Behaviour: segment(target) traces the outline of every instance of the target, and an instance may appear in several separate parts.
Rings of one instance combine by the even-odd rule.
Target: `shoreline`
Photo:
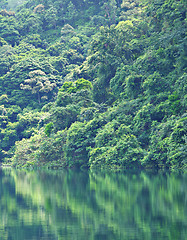
[[[106,168],[98,169],[100,168],[95,168],[93,169],[87,169],[88,173],[90,171],[109,172],[134,172],[138,171],[153,172],[161,173],[161,172],[178,173],[176,172],[186,173],[187,171],[187,169],[170,169],[160,168],[156,169],[152,168],[142,168],[144,169],[136,168],[138,169],[133,168],[123,169],[124,168],[118,169],[110,169]],[[35,170],[39,169],[52,170],[63,170],[67,169],[71,170],[76,168],[70,168],[59,166],[49,166],[45,165],[41,166],[32,166],[23,167],[25,166],[19,167],[13,167],[12,165],[8,164],[2,164],[1,162],[0,167],[0,169],[6,168],[19,169],[19,170],[22,169]],[[80,168],[79,170],[82,171],[84,171]],[[78,170],[77,168],[76,169]]]
[[[9,164],[0,164],[0,168],[7,167],[5,168],[10,168],[13,167]]]

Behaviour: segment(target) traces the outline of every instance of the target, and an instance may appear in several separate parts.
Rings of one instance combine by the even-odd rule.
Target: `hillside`
[[[187,115],[186,111],[187,101],[187,93],[186,10],[186,1],[182,0],[133,0],[63,0],[27,0],[15,9],[8,7],[6,1],[1,1],[0,6],[0,148],[0,161],[11,164],[16,167],[42,166],[55,167],[107,168],[111,169],[138,168],[186,169],[187,165]]]

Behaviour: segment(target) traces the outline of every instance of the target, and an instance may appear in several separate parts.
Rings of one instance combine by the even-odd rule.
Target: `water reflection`
[[[187,174],[150,174],[142,172],[138,173],[94,173],[71,171],[31,171],[4,169],[0,169],[0,240],[27,240],[43,239],[50,240],[61,239],[72,240],[137,240],[141,239],[150,240],[159,239],[180,240],[184,240],[187,235]]]

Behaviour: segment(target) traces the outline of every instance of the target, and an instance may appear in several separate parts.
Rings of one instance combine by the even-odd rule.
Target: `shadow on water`
[[[50,170],[46,171],[42,170],[32,171],[9,169],[0,169],[0,240],[9,240],[46,239],[53,240],[57,239],[90,240],[142,240],[166,239],[173,240],[183,240],[187,234],[187,174],[174,173],[138,172],[108,173],[110,172],[93,172],[69,170]]]

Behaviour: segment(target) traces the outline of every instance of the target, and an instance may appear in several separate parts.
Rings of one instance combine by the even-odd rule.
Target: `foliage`
[[[44,132],[45,132],[45,134],[49,137],[52,131],[53,127],[53,123],[51,122],[47,124],[46,124]]]
[[[31,0],[23,2],[13,13],[4,0],[0,6],[8,8],[0,11],[0,114],[1,160],[13,156],[15,166],[30,162],[34,164],[52,164],[54,155],[54,162],[67,167],[110,168],[155,168],[186,169],[186,108],[187,104],[186,83],[186,22],[185,1],[165,0],[152,1],[112,0],[108,1],[78,0],[69,1],[49,0]]]
[[[67,82],[63,83],[62,88],[61,86],[61,90],[60,88],[59,91],[64,92],[71,93],[75,93],[82,90],[87,89],[92,89],[92,85],[91,82],[82,78],[80,79],[79,79],[73,83],[74,82]]]
[[[44,72],[40,70],[37,70],[29,72],[29,79],[24,80],[25,84],[20,84],[21,89],[28,90],[32,92],[32,94],[37,94],[38,100],[38,102],[40,105],[41,99],[48,99],[48,98],[47,94],[53,90],[56,86],[56,83],[51,83]],[[44,93],[42,97],[41,98],[40,93]]]
[[[143,156],[143,151],[140,147],[136,138],[131,132],[129,128],[122,124],[119,127],[119,123],[114,120],[108,124],[106,124],[104,128],[100,130],[95,139],[95,147],[90,152],[90,156],[89,163],[92,169],[96,167],[99,168],[137,168],[141,165],[140,161],[142,160]]]

